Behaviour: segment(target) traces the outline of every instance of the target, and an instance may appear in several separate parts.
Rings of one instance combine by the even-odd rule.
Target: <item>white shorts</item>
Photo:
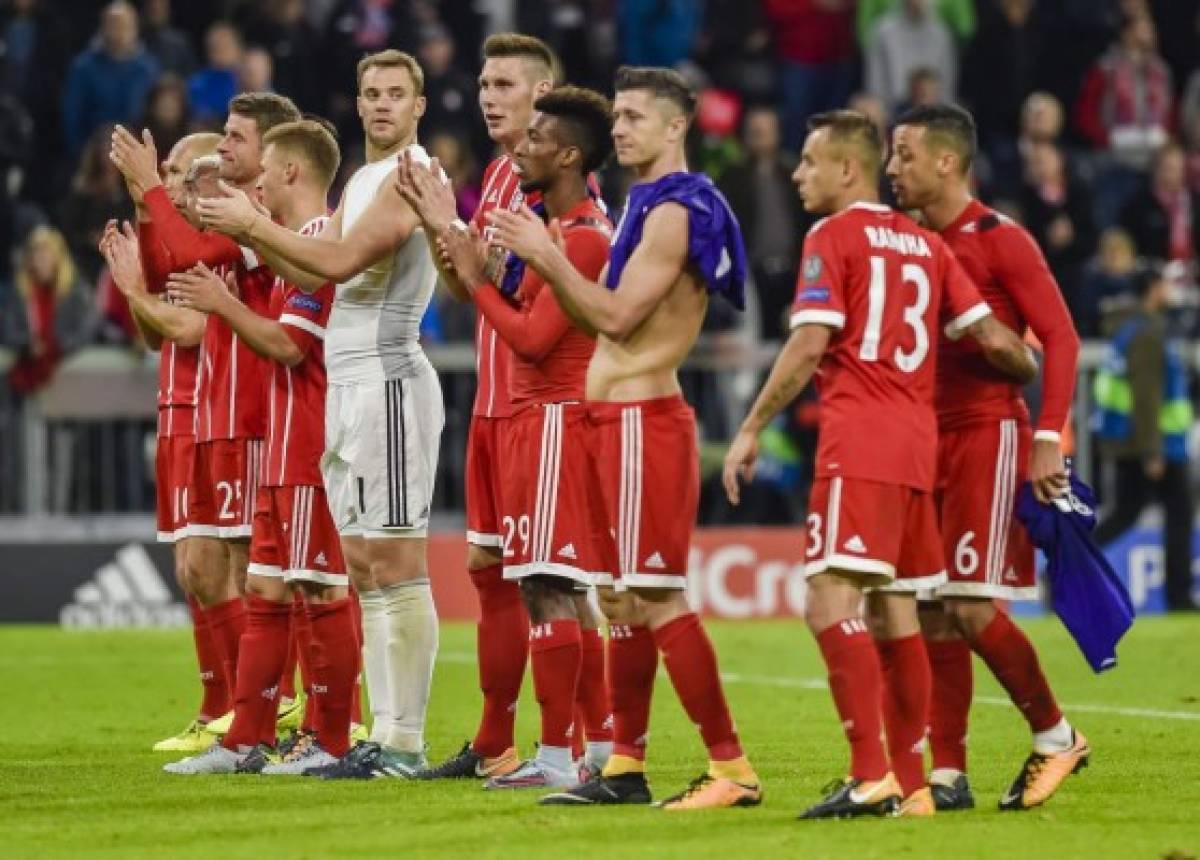
[[[427,534],[444,414],[441,386],[433,368],[427,365],[416,377],[370,383],[328,384],[326,406],[326,449],[320,464],[331,512],[340,535],[373,538],[423,537]]]

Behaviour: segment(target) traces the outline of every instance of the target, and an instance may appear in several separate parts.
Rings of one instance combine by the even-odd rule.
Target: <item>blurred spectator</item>
[[[705,4],[705,24],[698,39],[696,59],[706,70],[715,86],[740,92],[750,102],[765,102],[775,94],[775,72],[772,61],[770,33],[762,4],[756,3],[748,4],[741,0],[708,0]]]
[[[1119,228],[1109,228],[1100,235],[1098,255],[1087,264],[1082,275],[1077,306],[1073,309],[1077,329],[1083,338],[1099,336],[1101,317],[1133,303],[1138,262],[1135,245],[1129,234]]]
[[[779,80],[784,118],[783,146],[791,152],[799,152],[805,132],[805,123],[810,115],[843,106],[851,91],[854,71],[853,58],[853,3],[848,0],[763,0],[763,6],[781,65]]]
[[[1061,150],[1051,142],[1039,142],[1030,152],[1025,183],[1018,201],[1024,215],[1025,223],[1041,247],[1051,271],[1058,282],[1069,307],[1077,309],[1079,302],[1079,284],[1084,265],[1094,252],[1096,241],[1091,198],[1085,187],[1075,182],[1070,176]]]
[[[53,227],[43,226],[31,231],[19,256],[15,289],[10,295],[2,317],[3,329],[0,341],[17,351],[17,358],[9,372],[9,384],[14,391],[26,394],[46,385],[63,356],[91,340],[92,310],[87,289],[77,273],[62,234]]]
[[[274,64],[271,56],[263,47],[252,47],[244,51],[238,69],[237,92],[261,92],[274,91]]]
[[[92,45],[71,61],[62,101],[63,125],[68,151],[77,157],[94,129],[106,122],[131,124],[140,117],[146,95],[159,75],[159,63],[139,42],[137,11],[127,1],[116,0],[103,10],[98,34]]]
[[[150,130],[155,142],[157,151],[163,154],[168,153],[178,140],[187,134],[189,129],[189,109],[186,85],[182,79],[173,73],[167,73],[162,76],[151,90],[147,97],[145,111],[141,119],[140,127]]]
[[[62,229],[75,260],[90,283],[96,283],[102,264],[102,259],[98,251],[98,244],[106,222],[112,218],[124,219],[133,217],[133,209],[121,175],[109,158],[112,126],[103,126],[94,132],[83,152],[69,191],[59,207],[57,220]]]
[[[894,112],[906,97],[911,74],[916,69],[926,67],[937,71],[944,99],[954,101],[957,88],[957,53],[953,38],[948,28],[930,8],[930,0],[901,0],[897,7],[880,18],[864,53],[866,90],[881,99],[890,112]]]
[[[1189,185],[1193,191],[1200,192],[1200,68],[1197,68],[1188,79],[1180,105],[1180,136],[1185,147],[1187,156]]]
[[[1120,223],[1132,236],[1140,255],[1160,260],[1194,264],[1200,244],[1200,197],[1187,187],[1185,157],[1182,148],[1173,141],[1161,148],[1154,158],[1151,175],[1138,192],[1130,198],[1121,212]]]
[[[357,121],[355,106],[356,84],[356,65],[363,55],[392,47],[408,50],[414,48],[409,27],[400,28],[399,23],[403,18],[404,9],[392,0],[342,0],[329,17],[321,54],[323,67],[327,70],[328,118],[349,138],[356,131]]]
[[[116,285],[106,265],[101,271],[97,284],[95,302],[96,312],[94,342],[117,346],[130,346],[141,341],[141,336],[133,317],[127,300]]]
[[[691,0],[617,0],[618,45],[620,62],[640,66],[660,66],[673,67],[690,57],[702,20],[702,5]]]
[[[562,64],[564,79],[579,85],[607,84],[612,81],[603,62],[598,63],[595,49],[598,45],[594,37],[596,31],[605,32],[605,25],[591,0],[518,0],[517,31],[540,37],[554,49]],[[470,41],[470,34],[458,28],[449,20],[443,20],[444,28],[453,34],[456,42],[463,45],[478,44]],[[607,36],[612,40],[612,30],[609,26]]]
[[[143,41],[148,51],[156,57],[163,71],[185,77],[193,72],[196,66],[196,57],[191,40],[187,34],[171,25],[171,0],[146,0],[143,7]]]
[[[858,92],[851,96],[847,105],[848,109],[858,112],[869,118],[879,131],[882,140],[889,141],[889,124],[885,106],[881,100],[867,92]]]
[[[1001,141],[1010,141],[1017,132],[1023,101],[1037,86],[1041,60],[1046,53],[1048,36],[1046,7],[1033,0],[984,0],[980,4],[980,28],[964,55],[962,90],[974,113],[982,144],[991,153]]]
[[[934,10],[960,43],[968,42],[976,31],[976,21],[975,0],[933,0]],[[856,25],[858,42],[865,49],[880,19],[900,5],[903,0],[858,0]]]
[[[0,14],[3,25],[0,48],[3,52],[3,88],[22,103],[32,122],[31,138],[38,143],[29,153],[26,181],[22,190],[26,196],[44,202],[53,199],[55,192],[54,180],[63,154],[60,119],[60,100],[67,56],[66,42],[58,19],[41,0],[13,0],[9,8]]]
[[[937,71],[928,67],[918,67],[910,73],[904,101],[897,107],[895,112],[897,116],[912,108],[937,104],[944,101],[941,89],[941,84]]]
[[[188,79],[188,93],[194,117],[201,122],[222,121],[227,111],[229,100],[236,94],[237,74],[244,50],[240,34],[230,22],[218,20],[207,29],[205,37],[207,65]]]
[[[778,114],[770,107],[749,108],[744,119],[744,159],[727,170],[719,184],[736,214],[744,234],[758,298],[761,336],[765,339],[781,339],[786,329],[784,316],[792,298],[805,217],[799,198],[791,181],[791,165],[786,161],[782,148],[781,124]]]
[[[727,169],[741,158],[742,153],[737,134],[743,106],[741,99],[736,92],[707,87],[699,90],[695,118],[690,132],[687,149],[688,163],[694,169],[707,174],[718,183]]]
[[[477,151],[486,152],[489,147],[486,131],[479,119],[476,81],[454,65],[454,42],[448,31],[440,26],[433,26],[424,31],[418,54],[418,59],[425,74],[426,111],[421,120],[421,136],[428,137],[442,133],[458,136],[469,142]]]
[[[1155,27],[1148,14],[1132,14],[1125,19],[1117,40],[1093,66],[1086,77],[1076,107],[1076,120],[1081,132],[1094,147],[1108,151],[1121,164],[1141,170],[1148,165],[1154,152],[1166,141],[1171,124],[1173,97],[1171,71],[1157,53]]]
[[[1138,305],[1106,322],[1106,333],[1110,338],[1109,353],[1096,379],[1096,400],[1099,411],[1098,433],[1103,458],[1115,474],[1114,503],[1093,534],[1102,547],[1116,539],[1136,524],[1144,508],[1155,498],[1163,507],[1167,606],[1174,611],[1195,609],[1192,596],[1192,554],[1193,502],[1189,478],[1187,440],[1192,422],[1192,406],[1188,394],[1188,363],[1179,344],[1169,342],[1165,314],[1169,286],[1159,270],[1149,270],[1138,277]]]
[[[306,18],[303,0],[263,0],[255,5],[259,11],[247,24],[243,32],[247,43],[264,47],[273,61],[272,81],[276,90],[309,110],[314,110],[321,106],[322,87],[319,77],[323,70],[319,57],[320,41],[317,33]]]
[[[436,133],[429,137],[427,147],[431,156],[436,157],[450,180],[455,196],[458,214],[465,220],[469,219],[478,207],[481,199],[478,165],[462,137],[445,133]]]

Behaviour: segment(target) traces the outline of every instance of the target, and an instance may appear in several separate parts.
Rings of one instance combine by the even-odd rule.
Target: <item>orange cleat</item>
[[[758,806],[762,800],[762,789],[758,784],[749,785],[726,778],[714,777],[706,773],[692,781],[686,790],[658,803],[659,807],[668,810],[687,810]]]
[[[914,792],[902,800],[898,812],[899,817],[933,817],[937,811],[930,787],[926,786]]]
[[[1009,811],[1028,809],[1045,803],[1058,789],[1068,776],[1083,769],[1088,763],[1091,750],[1086,738],[1077,731],[1073,730],[1072,746],[1064,752],[1052,754],[1031,753],[1025,762],[1020,773],[999,803],[999,809]]]

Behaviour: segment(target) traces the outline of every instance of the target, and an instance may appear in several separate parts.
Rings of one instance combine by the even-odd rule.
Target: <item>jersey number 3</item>
[[[931,287],[927,274],[921,266],[913,263],[904,263],[901,269],[901,278],[903,282],[914,286],[916,292],[914,302],[903,309],[903,322],[914,331],[915,342],[911,352],[904,352],[898,345],[892,355],[897,368],[907,373],[915,372],[927,357],[929,350],[929,336],[923,317],[929,306]],[[868,292],[868,316],[859,354],[861,361],[878,361],[887,289],[886,259],[873,255],[870,259],[871,275]]]

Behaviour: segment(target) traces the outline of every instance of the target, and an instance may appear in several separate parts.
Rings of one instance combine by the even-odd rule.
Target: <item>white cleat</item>
[[[214,774],[234,774],[244,755],[228,750],[218,742],[214,744],[202,753],[163,766],[164,772],[183,775]]]
[[[535,788],[540,789],[571,788],[578,784],[577,774],[551,767],[535,758],[521,764],[517,769],[506,775],[491,778],[484,783],[483,788],[491,790]]]

